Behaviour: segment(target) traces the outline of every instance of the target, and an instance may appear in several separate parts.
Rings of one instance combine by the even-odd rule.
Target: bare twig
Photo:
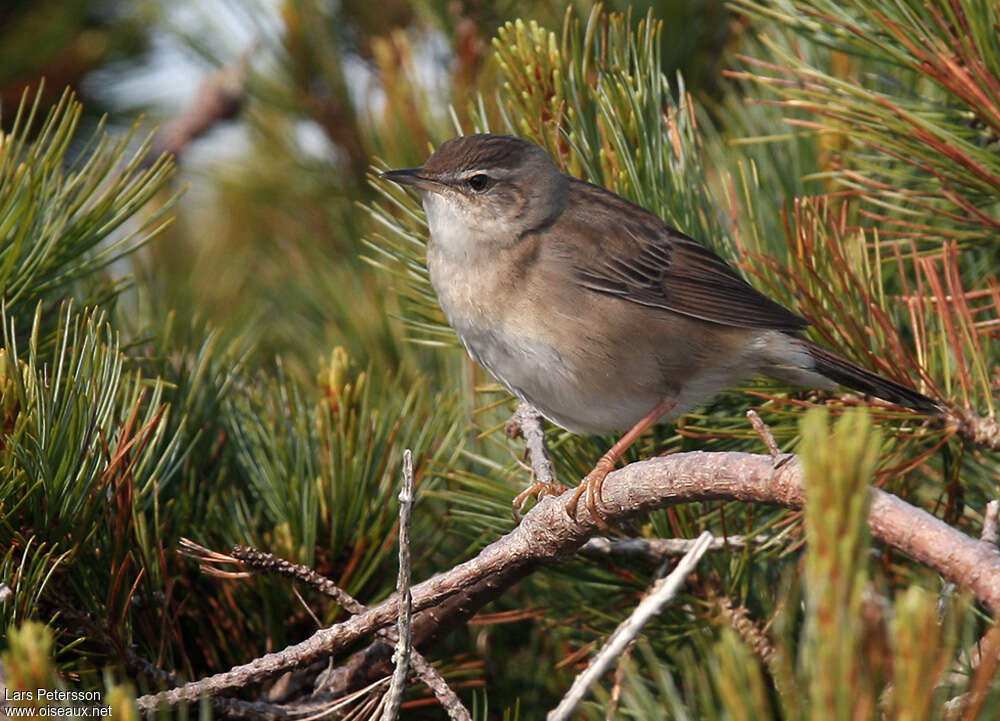
[[[751,425],[761,438],[767,450],[775,461],[779,460],[781,456],[781,452],[770,429],[755,410],[749,409],[746,413]]]
[[[174,685],[178,684],[180,681],[177,675],[169,672],[144,658],[137,652],[135,647],[130,645],[124,648],[124,656],[128,667],[154,681],[161,686]]]
[[[274,574],[304,583],[315,590],[333,599],[342,607],[350,613],[357,614],[365,612],[368,608],[359,602],[332,581],[306,566],[295,564],[262,551],[237,544],[231,551],[231,556],[254,571]]]
[[[382,716],[382,721],[394,721],[398,716],[408,672],[411,648],[411,625],[412,601],[410,589],[411,561],[410,556],[409,535],[413,497],[413,471],[412,454],[409,448],[403,452],[403,484],[398,497],[399,503],[399,565],[397,585],[397,594],[400,599],[397,626],[397,643],[393,658],[395,667]]]
[[[625,678],[626,662],[630,659],[636,643],[636,638],[632,638],[628,643],[616,661],[614,679],[605,712],[605,721],[611,721],[616,717]],[[653,583],[646,595],[652,592],[657,586],[657,582],[665,576],[669,565],[670,556],[665,556],[653,576]],[[677,540],[690,541],[694,544],[699,543],[701,539],[670,539]],[[684,553],[690,552],[693,547],[692,545]]]
[[[596,537],[589,540],[580,548],[579,553],[592,558],[601,558],[615,556],[631,556],[659,562],[665,558],[681,556],[687,553],[697,543],[699,539],[669,538],[620,538]],[[753,537],[736,535],[725,537],[713,537],[708,549],[710,551],[725,551],[745,548],[752,546],[761,546],[776,542],[776,536],[757,535]]]
[[[1000,529],[998,529],[998,514],[1000,514],[1000,501],[996,500],[992,500],[987,503],[984,516],[984,520],[980,538],[984,542],[989,543],[995,546],[1000,540]]]
[[[587,693],[591,685],[607,671],[628,645],[639,633],[646,623],[674,598],[687,578],[707,550],[712,538],[711,532],[705,531],[699,537],[694,547],[680,560],[675,568],[667,577],[656,582],[650,592],[639,604],[631,615],[613,633],[604,647],[585,670],[577,676],[569,690],[555,709],[547,715],[547,721],[567,721]]]
[[[612,721],[617,715],[618,708],[620,701],[622,688],[625,678],[625,662],[630,658],[635,645],[636,639],[632,639],[624,650],[616,666],[614,679],[605,714],[605,721]]]
[[[516,497],[512,505],[519,514],[530,496],[558,495],[565,491],[566,487],[556,481],[554,467],[547,450],[540,414],[533,406],[527,403],[521,403],[508,423],[506,429],[507,435],[512,438],[521,436],[524,440],[534,477],[533,483]]]
[[[411,661],[415,672],[433,693],[452,721],[472,721],[472,716],[454,691],[445,681],[438,671],[432,667],[423,655],[414,651]]]
[[[614,679],[605,712],[605,721],[612,721],[617,715],[623,685],[625,680],[626,662],[630,659],[637,640],[634,636],[628,643],[616,661]],[[653,576],[654,583],[646,595],[651,593],[657,588],[657,582],[665,576],[669,565],[669,556],[665,556]],[[695,545],[700,543],[702,539],[668,539],[670,540],[690,542],[684,554],[691,552]]]
[[[794,456],[791,454],[783,454],[778,445],[769,426],[764,422],[755,410],[749,409],[746,414],[752,426],[761,438],[773,461],[776,467],[782,465],[790,460]]]
[[[516,410],[507,427],[508,436],[515,437],[519,434],[525,441],[525,445],[536,481],[545,484],[553,483],[556,479],[553,465],[547,450],[540,414],[531,404],[521,403]]]
[[[214,552],[186,539],[181,539],[185,555],[199,559],[203,564],[209,560],[215,563],[237,561],[253,571],[271,573],[299,581],[332,598],[347,611],[353,614],[360,614],[369,611],[367,607],[327,578],[308,567],[293,563],[257,549],[239,545],[235,546],[229,555]],[[441,705],[454,721],[471,721],[471,715],[441,675],[420,652],[413,648],[410,657],[410,662],[416,675],[430,688]],[[268,715],[273,718],[283,718],[280,710],[286,707],[266,705],[268,712],[259,711],[255,714],[250,703],[250,710],[237,713],[228,708],[223,709],[234,715],[246,718],[262,718]],[[246,573],[221,573],[216,569],[210,568],[211,574],[229,577],[244,577]],[[384,628],[378,635],[391,639],[391,633]],[[370,655],[366,660],[374,667]],[[244,706],[250,702],[238,702]]]
[[[768,503],[801,509],[804,502],[801,467],[796,458],[776,469],[770,456],[732,452],[712,453],[696,451],[636,462],[610,474],[603,489],[603,512],[607,522],[618,523],[655,509],[689,501],[726,500]],[[485,590],[479,601],[533,571],[538,564],[555,562],[573,555],[599,527],[588,509],[579,509],[575,520],[567,515],[568,496],[541,500],[512,532],[483,549],[477,556],[412,588],[413,612],[439,606],[478,587]],[[873,489],[868,521],[874,537],[927,565],[967,590],[995,611],[1000,611],[1000,552],[996,547],[969,537],[926,512],[880,489]],[[309,639],[220,674],[164,692],[140,697],[139,710],[148,712],[162,705],[188,703],[270,677],[337,651],[394,622],[398,612],[398,597],[394,595],[370,610],[331,627],[317,631]],[[428,620],[444,626],[444,620],[435,617]],[[468,603],[460,611],[469,612]]]

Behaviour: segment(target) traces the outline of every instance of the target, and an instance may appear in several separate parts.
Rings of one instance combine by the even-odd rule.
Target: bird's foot
[[[568,514],[575,519],[580,499],[585,493],[587,497],[586,506],[596,524],[603,532],[610,530],[600,506],[603,502],[602,491],[605,479],[614,468],[614,461],[605,456],[601,458],[590,473],[581,481],[576,491],[567,503],[566,508]]]
[[[528,501],[533,498],[536,502],[547,496],[558,496],[568,490],[568,487],[555,481],[549,482],[535,481],[515,497],[512,502],[512,508],[516,519],[520,518]]]

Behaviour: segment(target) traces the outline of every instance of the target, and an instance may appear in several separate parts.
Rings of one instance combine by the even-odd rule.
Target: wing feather
[[[580,285],[595,292],[721,324],[741,327],[798,330],[807,326],[808,322],[756,290],[721,258],[689,237],[671,228],[655,215],[601,188],[582,181],[572,181],[570,204],[561,218],[570,219],[573,233],[590,241],[574,259],[575,278]]]

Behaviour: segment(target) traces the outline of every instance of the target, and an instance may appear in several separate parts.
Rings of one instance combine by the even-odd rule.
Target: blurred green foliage
[[[87,131],[92,129],[106,113],[128,126],[135,120],[133,109],[123,110],[110,100],[99,85],[85,83],[89,76],[100,71],[132,66],[145,60],[162,16],[160,5],[154,0],[6,0],[0,6],[0,99],[0,105],[4,110],[0,130],[10,131],[14,113],[25,91],[40,90],[42,103],[46,106],[56,103],[67,86],[74,87],[84,100],[82,122]],[[44,88],[39,87],[41,78],[47,79]]]
[[[332,600],[263,575],[229,580],[205,576],[175,550],[182,536],[216,549],[246,543],[314,568],[368,604],[395,587],[396,487],[403,448],[412,448],[419,488],[413,531],[417,580],[453,566],[514,525],[510,497],[527,481],[520,446],[499,431],[514,405],[483,371],[466,359],[442,319],[422,265],[427,229],[417,198],[377,180],[371,169],[421,164],[436,143],[474,129],[521,134],[545,146],[565,169],[640,202],[738,264],[752,282],[813,320],[815,339],[862,363],[953,403],[956,422],[947,428],[853,397],[752,380],[670,427],[656,428],[629,452],[629,461],[672,450],[762,450],[744,415],[754,405],[784,450],[801,452],[808,470],[807,514],[735,503],[695,503],[654,513],[623,531],[638,536],[767,535],[769,542],[705,557],[685,596],[651,626],[579,713],[582,718],[660,719],[994,718],[999,708],[994,663],[983,662],[976,644],[995,649],[990,618],[909,559],[870,544],[864,525],[865,486],[885,487],[973,535],[997,490],[997,209],[1000,208],[996,107],[1000,106],[997,4],[664,1],[632,6],[551,3],[219,3],[178,37],[203,63],[247,63],[240,118],[157,160],[142,129],[120,139],[80,123],[83,107],[72,96],[29,95],[22,88],[49,74],[49,94],[101,64],[127,56],[162,28],[159,7],[126,20],[85,3],[14,3],[1,11],[0,280],[4,345],[0,348],[0,581],[11,590],[0,606],[8,685],[73,683],[85,689],[125,682],[142,691],[165,684],[165,673],[195,679],[306,637],[318,624],[345,618]],[[634,606],[657,569],[634,559],[577,559],[538,571],[496,601],[476,623],[441,638],[428,654],[481,718],[538,717],[558,699],[592,651]],[[581,478],[613,440],[546,431],[559,478]],[[442,718],[420,688],[406,718]],[[46,71],[61,46],[73,70],[68,77]],[[127,686],[105,696],[133,715]],[[83,59],[72,55],[97,37],[106,51]],[[53,42],[24,43],[25,27]]]

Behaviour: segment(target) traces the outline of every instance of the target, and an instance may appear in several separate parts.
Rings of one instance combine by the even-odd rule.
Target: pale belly
[[[464,327],[451,322],[470,356],[492,374],[511,394],[532,405],[550,421],[568,430],[579,433],[604,434],[629,428],[656,404],[657,397],[630,394],[627,388],[598,385],[582,377],[572,363],[557,350],[546,344],[512,335]]]

